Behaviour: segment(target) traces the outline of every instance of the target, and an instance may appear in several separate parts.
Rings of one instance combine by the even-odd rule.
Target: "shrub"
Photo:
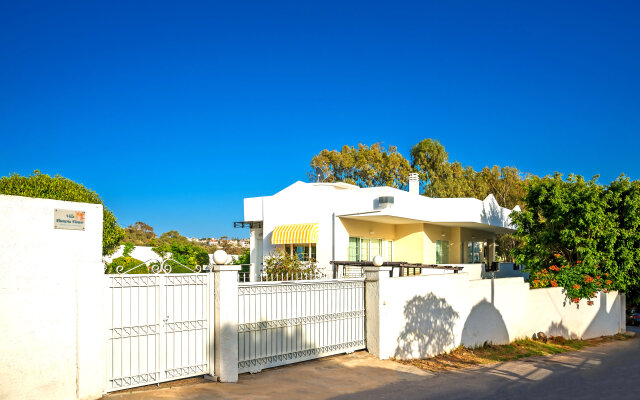
[[[313,279],[317,277],[319,273],[315,259],[308,263],[300,261],[295,255],[291,255],[279,249],[273,251],[263,259],[263,274],[266,275],[266,280],[273,281],[280,280],[309,279]]]
[[[233,264],[238,265],[246,264],[250,264],[250,250],[245,250],[238,258],[238,259],[233,261]]]
[[[118,225],[117,220],[113,213],[105,206],[98,194],[82,185],[72,181],[59,175],[52,177],[35,170],[31,176],[21,176],[14,173],[7,177],[0,177],[0,194],[50,199],[98,204],[103,204],[103,247],[102,251],[103,255],[112,254],[117,248],[120,241],[124,235],[123,229]]]
[[[107,267],[105,271],[106,274],[112,274],[123,273],[129,271],[128,274],[145,274],[150,273],[150,268],[142,261],[129,256],[122,256],[114,259],[111,263],[107,264]],[[135,267],[138,268],[131,269]]]
[[[177,262],[168,261],[168,263],[172,268],[172,272],[177,273],[185,273],[192,272],[189,268],[196,271],[196,266],[200,265],[201,266],[209,265],[209,256],[206,250],[189,242],[175,242],[171,243],[162,243],[152,248],[153,251],[164,259],[170,259]]]
[[[581,299],[587,299],[587,305],[593,305],[593,300],[601,290],[605,292],[611,289],[612,280],[608,278],[610,274],[600,270],[599,266],[591,267],[581,262],[580,260],[573,264],[569,262],[560,254],[556,253],[554,257],[556,261],[551,264],[548,268],[544,268],[536,272],[532,276],[531,284],[533,288],[552,287],[560,287],[564,288],[566,296],[574,303],[579,303]]]

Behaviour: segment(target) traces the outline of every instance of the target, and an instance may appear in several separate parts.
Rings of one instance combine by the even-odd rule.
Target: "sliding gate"
[[[210,273],[167,273],[171,269],[159,268],[159,274],[105,275],[107,295],[107,390],[112,391],[188,377],[209,374],[209,368],[209,297]]]
[[[364,278],[314,281],[292,281],[241,283],[238,290],[239,300],[238,340],[239,372],[255,372],[265,368],[294,363],[340,353],[349,352],[365,348],[365,326]]]

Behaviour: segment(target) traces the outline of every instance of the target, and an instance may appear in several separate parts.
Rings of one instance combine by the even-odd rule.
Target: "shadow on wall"
[[[509,226],[509,219],[507,215],[503,214],[503,210],[497,202],[494,197],[493,201],[485,199],[483,202],[483,209],[481,215],[481,220],[483,224],[487,224],[499,226]]]
[[[575,336],[569,332],[568,328],[564,325],[562,321],[558,322],[552,322],[546,330],[546,334],[549,336],[561,336],[565,338],[569,338]],[[534,332],[534,334],[536,333],[538,332]]]
[[[404,313],[406,324],[398,339],[398,345],[395,351],[395,357],[401,359],[430,356],[450,350],[455,344],[454,327],[459,315],[445,299],[437,297],[432,292],[425,296],[415,296],[405,304]]]
[[[598,295],[600,299],[598,311],[589,324],[582,335],[582,339],[592,338],[607,335],[613,335],[617,333],[620,333],[626,324],[624,313],[621,309],[622,306],[619,294],[614,300],[610,307],[608,306],[608,296],[601,291]],[[612,329],[612,320],[622,318],[622,323],[618,325],[614,332]],[[608,307],[611,311],[606,311]]]
[[[505,324],[501,314],[494,306],[485,299],[472,308],[468,317],[465,322],[461,337],[461,344],[470,347],[480,346],[486,343],[499,344],[505,344],[509,343],[509,335]]]

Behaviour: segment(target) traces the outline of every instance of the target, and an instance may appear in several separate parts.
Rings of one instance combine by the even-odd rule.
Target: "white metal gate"
[[[241,283],[238,290],[239,299],[238,342],[239,372],[252,372],[267,368],[318,358],[334,354],[349,352],[365,348],[365,315],[364,278],[315,281],[296,281]]]
[[[188,273],[182,274],[160,273],[156,274],[122,275],[105,275],[107,290],[107,338],[107,390],[112,391],[209,373],[210,329],[209,317],[210,291],[210,273]]]

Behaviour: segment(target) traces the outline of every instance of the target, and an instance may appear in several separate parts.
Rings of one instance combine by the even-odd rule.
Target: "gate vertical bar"
[[[208,283],[206,301],[208,312],[208,338],[207,342],[208,348],[207,360],[208,358],[209,371],[205,378],[211,380],[216,381],[215,360],[215,307],[214,303],[215,299],[215,292],[214,290],[215,286],[214,281],[215,277],[212,269],[207,275]]]

